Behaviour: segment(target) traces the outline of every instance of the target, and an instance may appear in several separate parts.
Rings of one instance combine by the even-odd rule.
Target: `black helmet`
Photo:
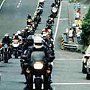
[[[31,46],[33,45],[34,41],[32,34],[31,36],[30,34],[27,38],[28,45]]]
[[[27,17],[29,19],[31,19],[31,15],[29,13]]]

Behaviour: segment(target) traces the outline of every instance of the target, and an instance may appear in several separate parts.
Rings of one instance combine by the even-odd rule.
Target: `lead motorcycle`
[[[26,71],[27,81],[27,85],[25,89],[26,90],[34,90],[32,89],[39,90],[52,90],[51,86],[50,83],[51,85],[50,78],[51,78],[52,66],[50,62],[48,63],[45,59],[45,53],[44,53],[41,51],[33,51],[31,55],[31,59],[29,64],[27,66]]]

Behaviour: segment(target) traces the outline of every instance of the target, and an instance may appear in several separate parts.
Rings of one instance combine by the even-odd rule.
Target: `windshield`
[[[40,61],[44,60],[45,56],[45,53],[42,51],[33,51],[31,55],[31,61]]]

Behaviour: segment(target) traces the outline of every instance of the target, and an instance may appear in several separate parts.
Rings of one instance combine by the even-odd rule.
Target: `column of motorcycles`
[[[43,12],[44,2],[39,4],[34,17],[33,18],[28,14],[27,20],[27,24],[26,28],[18,33],[18,36],[16,33],[14,36],[19,38],[12,38],[12,42],[8,45],[3,44],[2,50],[0,50],[0,60],[2,60],[6,63],[8,63],[8,61],[11,57],[12,54],[15,58],[18,58],[20,55],[20,59],[21,71],[22,69],[21,74],[24,74],[26,81],[26,88],[25,86],[24,90],[34,90],[32,89],[39,90],[52,90],[51,84],[52,82],[51,78],[52,70],[52,63],[55,58],[54,50],[53,37],[52,27],[54,23],[54,18],[56,18],[59,9],[60,3],[61,0],[55,0],[53,4],[51,5],[52,9],[51,8],[51,13],[47,21],[46,22],[46,28],[43,29],[41,33],[42,34],[35,34],[36,28],[37,30],[38,25],[41,21],[41,16]],[[6,58],[2,58],[3,57],[4,57]],[[4,50],[5,48],[5,52]]]
[[[24,90],[34,90],[32,89],[39,90],[52,90],[51,84],[52,82],[51,78],[52,68],[52,64],[51,64],[53,61],[55,57],[54,50],[53,40],[53,36],[52,27],[54,23],[54,19],[57,15],[60,4],[60,1],[59,3],[55,3],[60,0],[54,0],[57,1],[52,4],[52,8],[55,7],[55,10],[51,10],[51,13],[47,21],[46,22],[46,28],[43,29],[41,33],[41,35],[36,34],[30,35],[27,37],[27,41],[32,42],[34,42],[34,44],[29,45],[28,49],[25,50],[25,54],[23,54],[20,61],[21,61],[21,64],[22,72],[25,76],[26,80],[26,88],[25,86]],[[39,17],[42,15],[43,9],[42,11],[44,3],[40,6],[42,6],[41,13],[39,13],[40,16]],[[38,11],[36,11],[36,12],[36,17],[38,14],[37,15]],[[30,25],[34,22],[27,24]],[[40,23],[41,19],[41,17],[39,20]],[[35,25],[33,26],[38,26],[39,25]],[[37,27],[35,27],[36,30]],[[32,39],[33,37],[33,41]]]

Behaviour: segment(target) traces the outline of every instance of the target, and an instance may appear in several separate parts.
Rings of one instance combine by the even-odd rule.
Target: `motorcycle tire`
[[[29,90],[33,90],[33,76],[31,76],[27,75],[26,78],[27,76],[27,81]]]
[[[7,53],[5,53],[3,58],[4,62],[4,63],[8,63],[8,57]]]
[[[88,80],[90,80],[90,74],[87,73],[86,78]]]
[[[35,81],[35,89],[37,90],[41,90],[42,84],[42,79],[40,78],[36,78]]]
[[[19,52],[15,52],[15,58],[17,59],[18,58],[18,54],[17,53]]]
[[[86,74],[87,72],[87,67],[86,69],[83,62],[82,69],[82,73]]]

